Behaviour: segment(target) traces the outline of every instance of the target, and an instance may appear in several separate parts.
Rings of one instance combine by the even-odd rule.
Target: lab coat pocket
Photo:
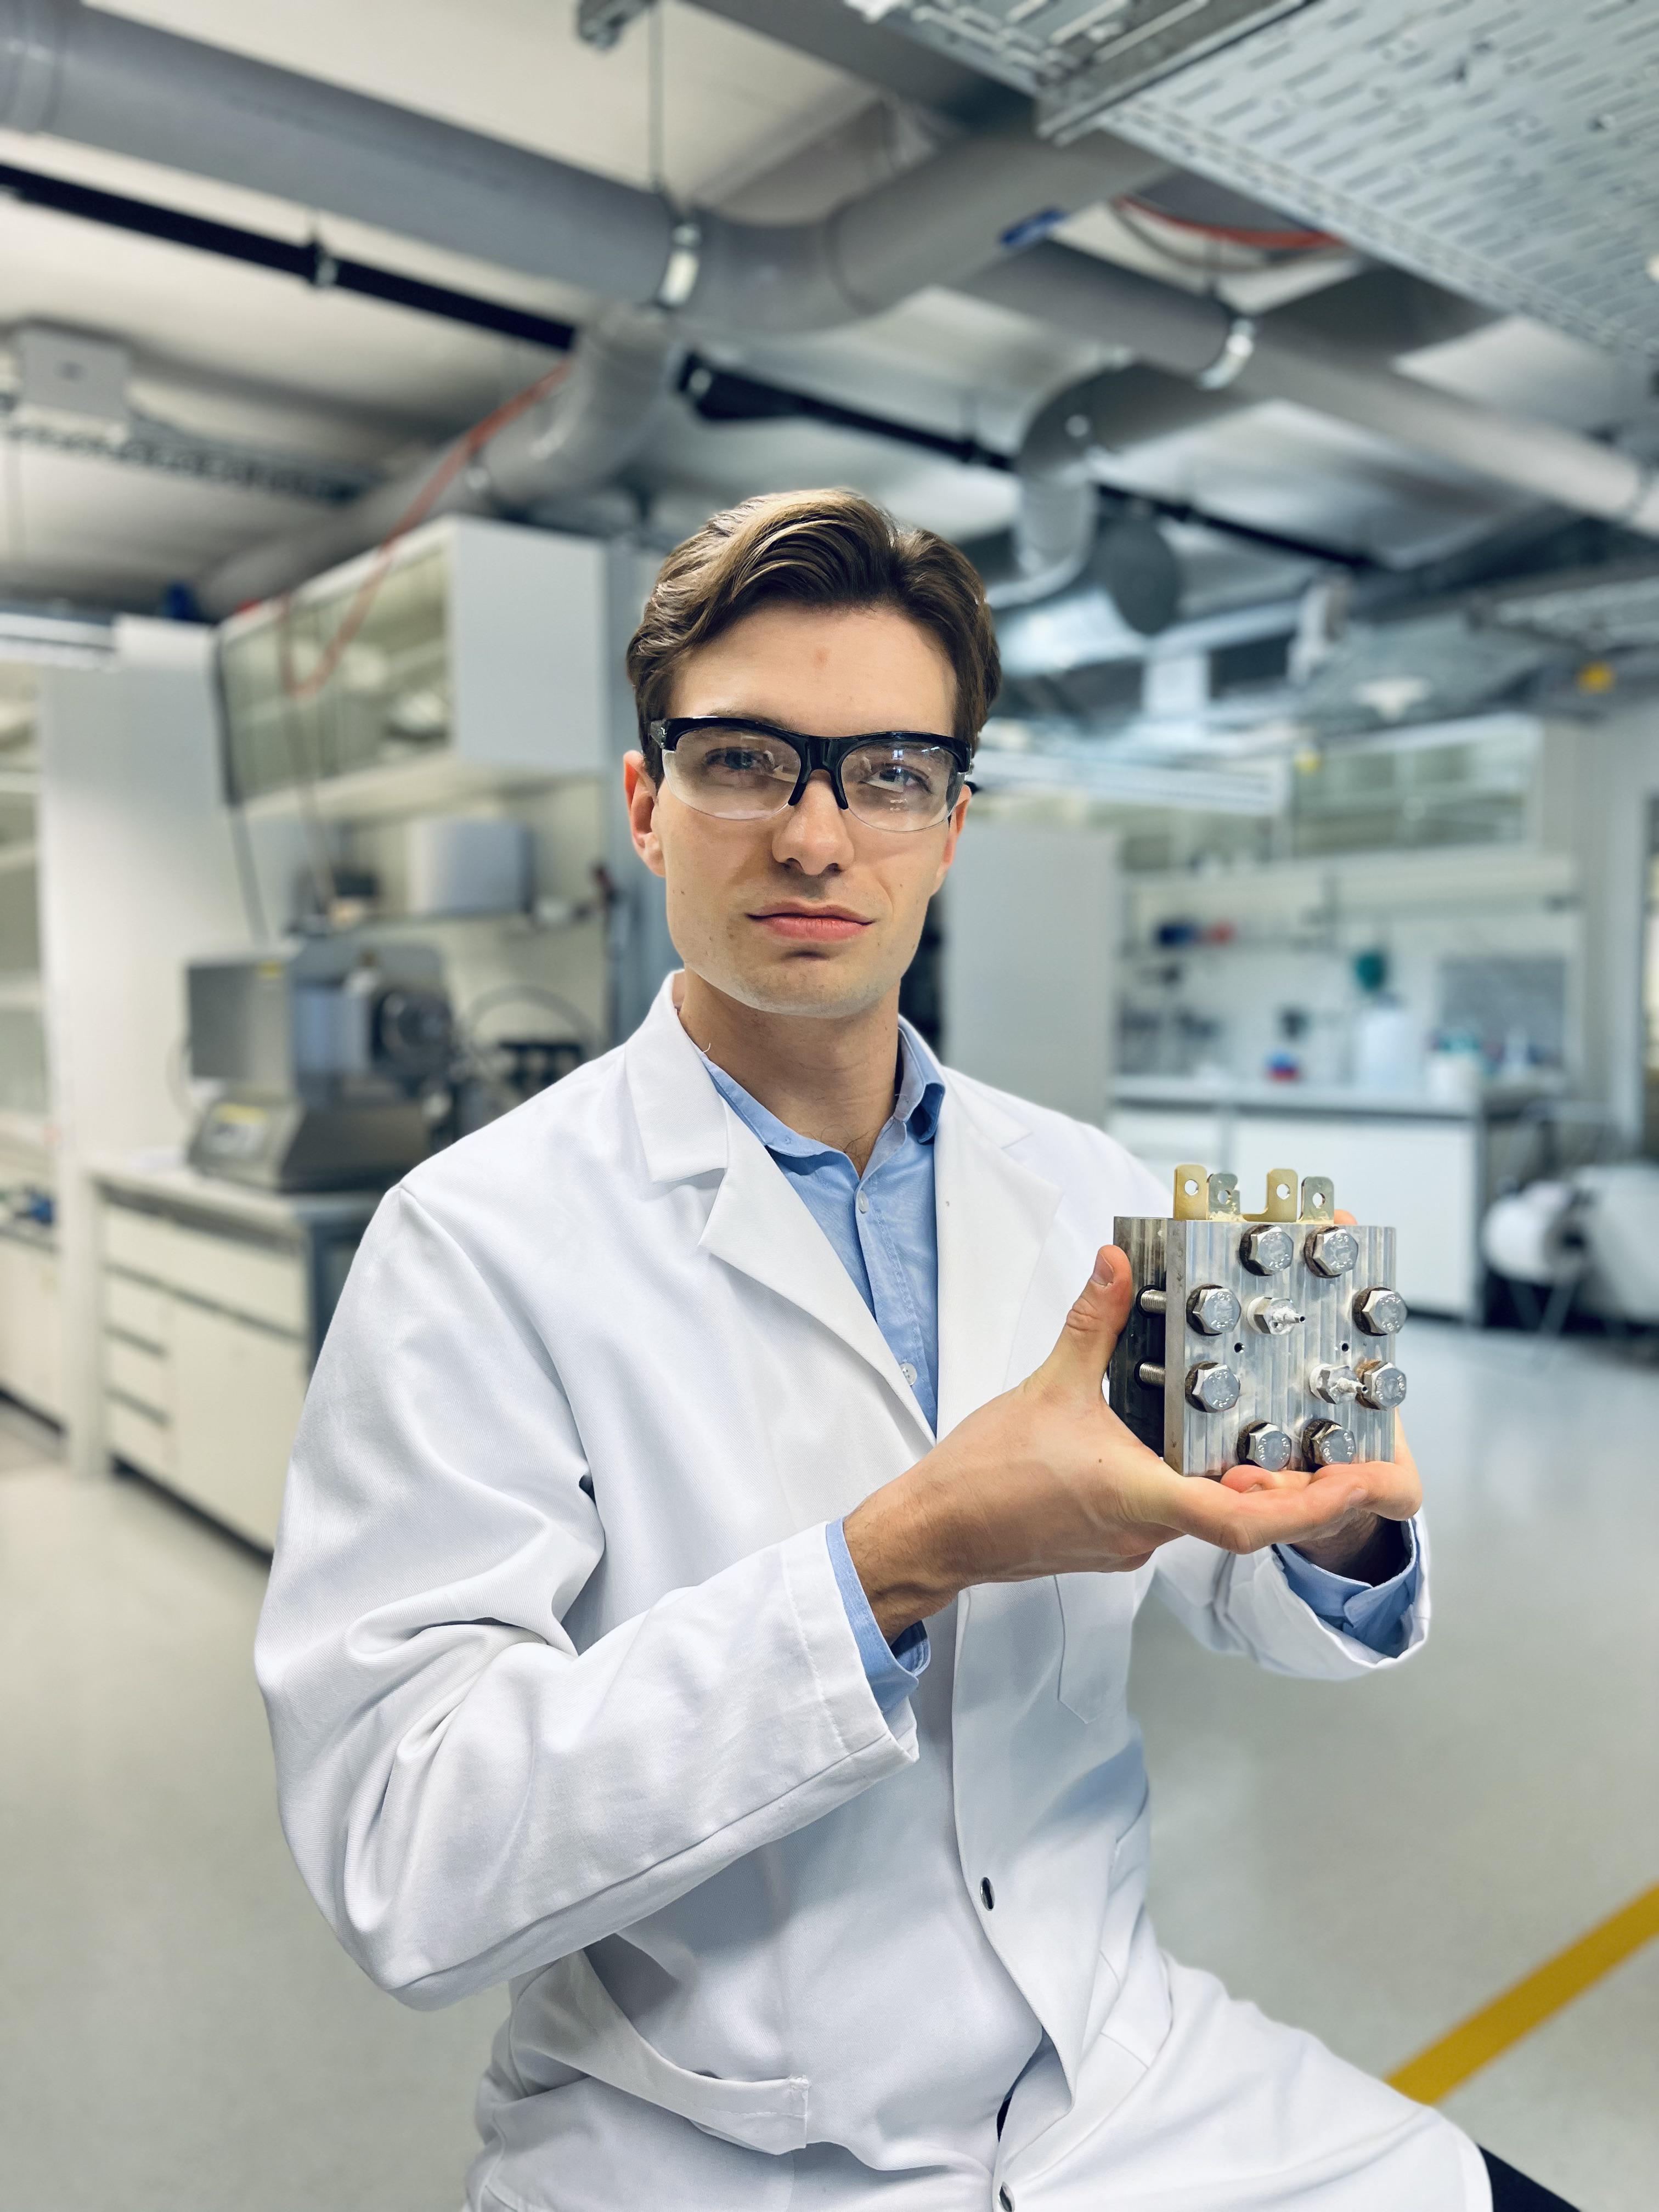
[[[1127,1676],[1127,1638],[1133,1613],[1133,1577],[1079,1572],[1055,1577],[1062,1627],[1062,1652],[1058,1684],[1060,1701],[1080,1720],[1092,1723],[1109,1706],[1120,1705]]]
[[[584,1953],[576,1953],[554,1964],[522,1992],[515,2013],[511,2057],[520,2078],[533,2082],[539,2061],[550,2060],[671,2112],[723,2140],[758,2151],[780,2154],[805,2146],[809,2083],[799,2075],[755,2081],[722,2079],[680,2067],[648,2043],[611,1996]]]

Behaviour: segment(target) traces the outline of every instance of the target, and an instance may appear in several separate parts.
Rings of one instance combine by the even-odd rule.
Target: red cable
[[[292,670],[290,620],[294,591],[284,592],[277,599],[280,680],[285,695],[297,701],[315,698],[332,678],[348,647],[361,629],[390,568],[398,542],[425,519],[445,489],[498,432],[556,389],[568,374],[574,356],[568,356],[556,367],[492,411],[447,451],[410,505],[377,547],[375,560],[315,668],[307,678],[296,680]]]
[[[1130,207],[1139,213],[1172,228],[1220,241],[1267,251],[1314,251],[1341,246],[1346,242],[1327,232],[1307,228],[1276,231],[1210,223],[1171,214],[1147,201],[1133,195],[1125,195],[1116,204]]]

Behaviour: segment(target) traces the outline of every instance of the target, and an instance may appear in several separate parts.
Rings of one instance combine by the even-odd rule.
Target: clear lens
[[[727,818],[761,818],[776,815],[787,807],[800,775],[801,755],[789,740],[742,724],[711,725],[689,732],[664,756],[665,779],[684,802],[703,812]],[[961,775],[954,757],[945,748],[924,743],[888,743],[877,740],[854,749],[843,761],[842,780],[849,810],[860,821],[889,830],[921,830],[944,821],[961,789]]]
[[[689,733],[664,757],[666,779],[685,803],[702,811],[731,818],[756,818],[779,812],[787,805],[799,774],[800,756],[786,740],[738,725],[709,726]]]
[[[844,760],[842,780],[850,810],[862,820],[889,830],[920,830],[935,826],[945,817],[958,787],[957,763],[946,749],[915,744],[871,744],[856,749]]]

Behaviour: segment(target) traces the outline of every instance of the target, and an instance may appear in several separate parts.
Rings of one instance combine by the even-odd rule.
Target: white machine
[[[191,1073],[226,1086],[203,1116],[190,1146],[189,1164],[199,1171],[274,1191],[319,1190],[391,1182],[431,1150],[431,1126],[422,1095],[446,1075],[453,1052],[453,1019],[437,951],[422,945],[368,947],[348,935],[301,939],[259,953],[193,962],[187,970]]]

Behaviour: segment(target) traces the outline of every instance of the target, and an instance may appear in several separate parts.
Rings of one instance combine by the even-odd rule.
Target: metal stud
[[[1312,1394],[1330,1404],[1338,1405],[1351,1401],[1360,1395],[1361,1384],[1352,1368],[1346,1364],[1319,1364],[1310,1370],[1308,1387]]]
[[[1268,1336],[1282,1336],[1304,1322],[1305,1316],[1290,1300],[1265,1295],[1251,1301],[1247,1310],[1251,1326]]]

